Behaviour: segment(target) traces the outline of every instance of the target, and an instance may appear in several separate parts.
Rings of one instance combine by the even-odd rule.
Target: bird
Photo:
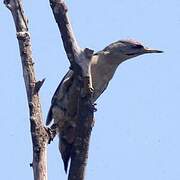
[[[51,101],[51,105],[47,116],[46,123],[47,127],[53,120],[53,125],[55,125],[57,133],[59,134],[59,148],[64,165],[65,172],[67,172],[68,167],[68,163],[71,157],[71,150],[75,137],[75,131],[76,123],[73,118],[76,116],[77,110],[77,105],[78,99],[77,99],[79,91],[79,87],[76,86],[74,72],[71,68],[66,74],[60,83],[55,92],[53,96]],[[137,41],[133,40],[121,40],[114,42],[109,45],[102,50],[97,52],[93,54],[91,61],[91,71],[93,91],[91,98],[91,102],[94,103],[107,88],[110,81],[113,77],[118,66],[125,61],[144,54],[157,53],[162,53],[163,51],[152,49],[146,47],[141,43]]]

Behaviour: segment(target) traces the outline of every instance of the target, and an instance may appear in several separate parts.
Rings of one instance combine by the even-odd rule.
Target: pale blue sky
[[[107,179],[120,180],[180,180],[180,174],[180,90],[180,50],[179,46],[180,38],[180,0],[174,0],[169,1],[159,0],[113,0],[109,1],[103,0],[95,1],[73,0],[75,1],[68,1],[69,11],[75,32],[82,47],[89,47],[96,51],[102,49],[108,44],[117,40],[130,38],[138,40],[147,46],[165,51],[165,54],[159,54],[145,55],[126,62],[119,67],[108,89],[97,103],[96,122],[92,135],[87,172],[87,180]],[[1,161],[0,166],[1,172],[0,179],[7,180],[16,180],[21,179],[32,180],[32,171],[29,165],[32,159],[32,151],[29,127],[27,102],[21,68],[20,59],[13,21],[10,13],[1,2],[0,7],[0,32],[1,62],[0,79],[1,83],[0,87],[1,111],[0,115],[1,125],[0,135],[1,139],[0,157]],[[45,83],[40,92],[44,118],[45,118],[49,107],[51,98],[59,82],[67,70],[69,65],[63,49],[61,39],[48,2],[43,0],[33,1],[24,0],[26,13],[29,19],[29,24],[33,46],[33,53],[36,70],[36,74],[39,80],[46,77]],[[48,159],[49,175],[49,180],[62,179],[66,179],[66,175],[63,171],[63,165],[58,151],[56,139],[49,147]]]

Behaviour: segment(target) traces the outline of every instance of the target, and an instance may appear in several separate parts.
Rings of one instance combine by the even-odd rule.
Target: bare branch
[[[72,62],[77,58],[74,56],[78,56],[79,53],[80,55],[81,50],[73,33],[69,18],[68,19],[67,12],[68,10],[66,5],[65,4],[64,0],[50,0],[50,4],[53,11],[54,16],[59,28],[63,42],[66,53],[70,62]]]
[[[82,69],[82,75],[85,77],[91,77],[90,67],[91,63],[91,57],[93,54],[93,50],[88,49],[88,52],[87,49],[85,49],[85,53],[79,46],[76,39],[72,29],[72,27],[68,16],[67,13],[68,10],[64,0],[50,0],[50,4],[56,21],[58,25],[61,35],[64,47],[68,58],[71,64],[71,69],[72,67],[75,72],[77,71],[81,72]],[[81,71],[79,68],[80,65]],[[92,89],[92,84],[91,87]]]
[[[87,162],[89,145],[91,132],[93,124],[94,108],[90,100],[93,91],[91,75],[91,59],[94,51],[87,48],[83,50],[80,48],[77,42],[72,29],[69,18],[67,14],[67,7],[65,4],[64,0],[50,0],[50,3],[54,16],[59,28],[63,42],[66,53],[71,65],[71,69],[74,71],[75,83],[75,87],[80,87],[80,93],[78,94],[78,98],[76,98],[75,103],[70,104],[70,106],[75,106],[78,110],[77,117],[71,117],[72,119],[68,121],[74,121],[76,129],[76,136],[73,145],[71,153],[71,162],[68,180],[84,180],[85,176],[85,169]],[[77,90],[74,90],[74,97],[72,94],[72,98],[77,96]],[[70,111],[71,107],[66,111]],[[79,80],[82,82],[81,84]],[[74,107],[71,108],[74,109]],[[71,112],[68,113],[71,114]]]
[[[77,126],[76,133],[77,133],[75,142],[73,146],[71,158],[71,163],[69,173],[68,180],[84,180],[85,178],[85,169],[87,165],[88,155],[89,146],[91,133],[92,128],[94,124],[94,109],[90,106],[92,105],[87,102],[87,99],[81,99],[79,103],[79,108],[80,108],[78,116]]]
[[[34,180],[47,180],[47,148],[48,138],[49,140],[48,134],[43,125],[41,107],[38,92],[44,81],[40,82],[36,82],[35,75],[35,73],[33,65],[34,65],[32,55],[30,35],[28,31],[28,22],[24,14],[23,8],[21,0],[5,0],[4,2],[7,8],[11,11],[14,21],[16,28],[17,38],[18,40],[22,66],[24,79],[27,95],[29,107],[30,119],[30,126],[33,145],[33,163],[32,161],[31,165],[33,168],[34,176]]]

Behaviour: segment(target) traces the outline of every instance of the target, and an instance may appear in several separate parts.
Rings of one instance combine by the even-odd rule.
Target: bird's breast
[[[116,69],[118,67],[112,64],[108,64],[105,60],[104,62],[103,59],[99,59],[99,62],[96,58],[96,63],[92,63],[91,68],[92,82],[94,90],[94,98],[92,99],[96,100],[102,93],[107,87],[107,86],[109,82],[112,78],[114,74]]]

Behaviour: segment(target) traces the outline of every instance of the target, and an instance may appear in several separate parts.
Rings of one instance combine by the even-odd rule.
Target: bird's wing
[[[108,81],[107,84],[105,84],[103,88],[99,89],[95,89],[93,94],[92,97],[92,102],[95,102],[104,91],[106,90],[109,83]]]
[[[68,87],[69,87],[69,83],[72,78],[74,73],[73,72],[72,70],[69,70],[63,78],[57,88],[52,98],[51,104],[53,105],[53,104],[57,102],[55,101],[62,99],[62,98],[64,94],[64,91],[65,93]]]
[[[51,122],[53,118],[52,115],[52,109],[54,105],[59,104],[59,103],[62,99],[64,95],[67,90],[67,88],[71,85],[69,84],[73,81],[71,81],[73,77],[73,73],[74,74],[72,70],[69,70],[63,78],[57,88],[53,96],[51,101],[51,105],[48,113],[46,121],[46,125],[49,125]]]

